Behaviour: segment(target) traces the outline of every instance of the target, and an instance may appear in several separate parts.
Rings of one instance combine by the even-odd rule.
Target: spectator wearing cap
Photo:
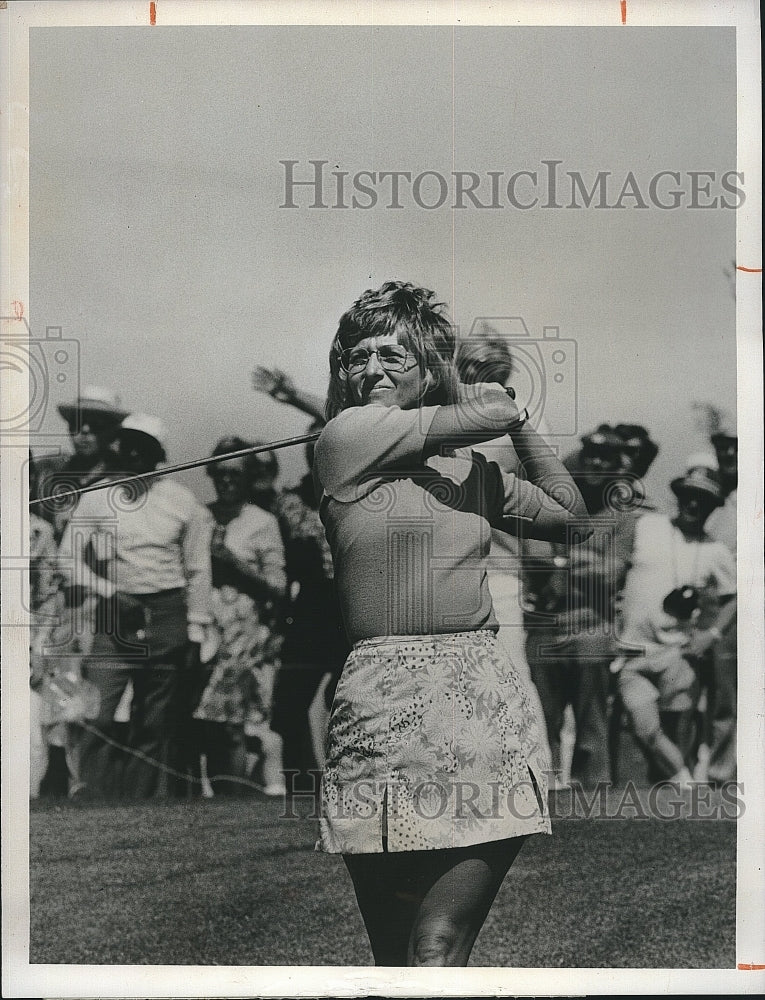
[[[629,654],[614,661],[620,695],[635,735],[649,760],[663,777],[685,784],[691,780],[687,757],[688,743],[682,738],[683,724],[693,708],[694,666],[698,667],[729,624],[735,609],[736,576],[734,558],[724,545],[711,539],[704,529],[709,515],[724,502],[723,490],[717,472],[704,464],[693,464],[684,475],[672,481],[671,488],[677,498],[677,515],[671,520],[654,511],[646,512],[636,525],[631,566],[625,582],[622,603],[622,643]],[[665,731],[671,723],[672,733]]]
[[[735,613],[713,648],[713,666],[714,694],[710,704],[711,748],[706,774],[702,768],[698,777],[719,784],[736,778],[737,693],[737,618]],[[738,440],[735,428],[724,425],[710,437],[715,450],[718,472],[725,502],[713,511],[707,522],[706,529],[710,537],[727,546],[735,558],[737,545]]]
[[[211,516],[185,487],[165,477],[143,479],[126,486],[115,486],[83,495],[63,537],[62,550],[66,557],[62,564],[74,592],[94,593],[98,599],[97,629],[90,657],[85,661],[85,673],[100,691],[100,714],[82,735],[82,775],[86,797],[116,794],[114,760],[110,737],[114,712],[130,680],[133,690],[123,793],[128,799],[170,794],[179,786],[169,780],[181,764],[179,741],[189,645],[200,646],[204,657],[215,639],[212,632],[210,542],[212,529]],[[118,433],[118,457],[123,474],[148,476],[165,458],[165,429],[157,418],[135,413],[123,420]]]
[[[554,770],[559,778],[565,775],[561,736],[569,705],[573,712],[575,728],[571,766],[571,781],[588,788],[612,780],[608,720],[609,665],[616,654],[616,602],[626,574],[636,522],[643,512],[639,494],[623,490],[623,440],[609,424],[603,424],[581,438],[581,449],[565,461],[593,517],[594,532],[583,544],[553,546],[550,554],[539,553],[533,563],[526,563],[527,589],[533,613],[528,619],[528,652],[531,671],[543,705]]]

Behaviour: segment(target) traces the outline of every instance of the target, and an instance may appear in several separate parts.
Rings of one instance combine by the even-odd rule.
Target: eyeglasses
[[[341,352],[341,366],[349,374],[356,374],[362,372],[366,367],[371,356],[376,355],[380,366],[387,372],[404,372],[412,369],[417,363],[416,357],[405,349],[390,346],[371,351],[363,348],[349,348]]]

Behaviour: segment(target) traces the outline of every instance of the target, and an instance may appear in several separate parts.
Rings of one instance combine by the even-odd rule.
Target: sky
[[[126,408],[159,415],[168,426],[171,462],[205,456],[224,433],[267,441],[303,432],[309,419],[251,391],[253,365],[281,366],[305,389],[325,393],[328,348],[340,315],[363,290],[395,277],[436,290],[464,335],[481,316],[517,338],[521,391],[541,402],[540,368],[544,373],[545,415],[563,452],[602,420],[643,423],[662,447],[647,484],[661,504],[668,501],[667,483],[705,443],[692,403],[699,400],[736,412],[735,309],[730,273],[735,251],[735,210],[690,208],[691,170],[715,173],[707,200],[724,194],[719,178],[736,168],[735,34],[732,28],[567,28],[325,27],[39,28],[30,31],[30,323],[37,338],[51,325],[79,343],[80,381],[116,388]],[[300,188],[286,209],[284,160],[296,160],[295,177],[307,178],[316,159],[327,161],[326,201],[333,202],[330,171],[431,171],[449,179],[450,196],[440,208],[421,208],[408,186],[400,209],[390,207],[389,188],[380,183],[374,208],[310,208],[311,191]],[[536,171],[541,183],[548,160],[559,160],[558,208],[544,208],[545,184],[537,207],[454,208],[452,171],[471,171],[481,178],[480,201],[489,202],[490,172]],[[607,202],[613,205],[630,170],[648,207],[570,208],[570,172],[579,172],[590,189],[599,171],[610,171]],[[683,206],[662,210],[648,199],[649,180],[662,169],[680,173]],[[73,396],[71,379],[62,389],[53,382],[38,452],[63,442],[56,404]],[[303,472],[302,448],[283,454],[283,481],[294,482]],[[438,190],[433,174],[420,187],[420,203],[435,202]],[[211,495],[203,474],[183,476],[206,500]],[[543,337],[544,327],[558,328],[561,354]],[[517,180],[518,201],[532,197],[530,178]]]

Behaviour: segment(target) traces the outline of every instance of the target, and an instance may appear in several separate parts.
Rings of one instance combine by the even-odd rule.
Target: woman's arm
[[[214,533],[211,550],[212,558],[223,563],[238,574],[241,579],[242,587],[256,599],[264,601],[279,601],[285,596],[287,581],[285,567],[284,552],[276,521],[273,525],[259,530],[249,539],[250,557],[229,548],[224,539],[225,529],[219,529]]]
[[[541,489],[556,503],[567,510],[575,518],[586,524],[589,520],[587,508],[579,490],[569,472],[544,439],[526,423],[508,430],[515,450],[527,480]]]
[[[511,488],[500,529],[522,537],[556,543],[580,544],[593,534],[589,514],[581,494],[570,473],[543,437],[526,422],[518,422],[508,428],[509,449],[514,455],[516,472],[509,484]]]
[[[257,366],[252,373],[252,386],[257,391],[263,392],[277,400],[293,407],[320,421],[324,422],[324,402],[319,396],[304,390],[299,389],[288,375],[279,369],[269,369],[262,366]]]
[[[76,513],[68,522],[58,550],[59,567],[65,582],[71,593],[78,591],[109,599],[114,595],[116,588],[113,581],[96,573],[86,555],[86,550],[91,539],[98,537],[97,527],[86,519],[90,510],[90,504],[87,497],[81,497]],[[99,564],[112,564],[116,543],[114,532],[109,533],[108,528],[99,536]],[[82,596],[73,603],[81,603]]]
[[[511,534],[555,542],[584,541],[592,534],[586,505],[570,474],[551,448],[521,417],[514,401],[500,384],[475,383],[460,386],[461,399],[456,405],[439,407],[430,425],[423,452],[424,457],[435,454],[447,446],[462,446],[494,439],[508,433],[526,480],[516,479],[511,501],[516,511],[506,510],[500,528]],[[571,529],[575,527],[576,533],[572,539]]]
[[[444,448],[458,448],[493,440],[506,434],[514,426],[521,422],[521,417],[514,401],[499,383],[460,384],[460,398],[457,403],[438,407],[427,431],[421,455],[425,458],[441,453]]]

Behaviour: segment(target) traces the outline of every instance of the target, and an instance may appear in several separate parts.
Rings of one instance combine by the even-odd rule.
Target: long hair
[[[437,405],[455,402],[458,397],[458,377],[454,362],[455,334],[444,304],[436,301],[432,291],[399,281],[388,281],[378,289],[365,291],[341,318],[330,351],[330,381],[326,406],[327,421],[354,404],[350,395],[347,374],[341,366],[341,353],[368,337],[380,337],[392,334],[416,357],[422,379],[430,372],[431,382],[422,399],[422,405]]]

